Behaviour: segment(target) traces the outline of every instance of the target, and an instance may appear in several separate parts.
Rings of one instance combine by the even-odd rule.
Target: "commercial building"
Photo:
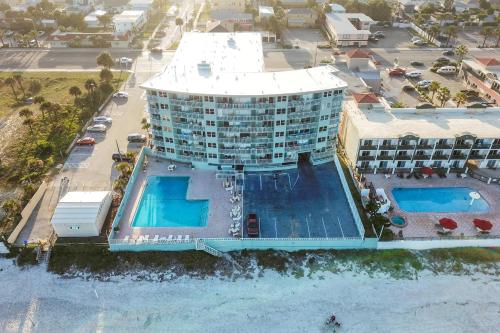
[[[463,108],[445,109],[417,109],[411,108],[391,109],[385,100],[377,98],[372,92],[363,94],[353,94],[353,98],[344,102],[344,110],[339,137],[351,164],[361,172],[375,172],[382,171],[389,172],[408,171],[422,167],[442,168],[446,170],[466,168],[467,162],[473,162],[478,168],[495,168],[500,166],[500,129],[497,125],[500,118],[500,108],[472,109]]]
[[[234,11],[243,12],[245,11],[245,0],[211,0],[211,5],[213,10],[230,10]]]
[[[381,90],[381,81],[380,72],[372,60],[371,54],[369,52],[362,49],[356,48],[357,49],[352,49],[346,52],[346,63],[347,67],[353,74],[361,79],[366,85],[370,87],[370,91],[377,93]]]
[[[495,58],[477,58],[474,60],[463,60],[461,68],[460,75],[467,85],[478,90],[496,105],[500,105],[500,82],[499,78],[500,72],[500,61]]]
[[[126,10],[121,13],[114,16],[113,21],[115,33],[120,34],[124,34],[132,31],[137,29],[141,29],[145,22],[146,21],[145,12],[141,10]]]
[[[226,32],[241,31],[251,31],[253,28],[253,19],[252,14],[240,12],[229,10],[216,10],[211,12],[210,16],[213,20],[210,22],[215,22],[222,27]],[[209,26],[213,24],[207,24],[207,32],[210,32]]]
[[[130,40],[130,35],[126,33],[119,35],[107,32],[103,33],[91,33],[69,32],[62,32],[58,30],[46,38],[45,42],[49,45],[50,48],[85,47],[102,47],[125,48],[129,46]]]
[[[310,160],[314,165],[333,160],[335,155],[336,137],[342,102],[347,84],[335,76],[335,70],[329,66],[279,72],[265,72],[264,67],[261,33],[185,33],[169,67],[143,84],[142,88],[147,89],[148,109],[151,117],[153,150],[158,156],[177,161],[191,163],[194,167],[255,170],[295,168],[299,160]]]
[[[297,27],[295,28],[304,27],[312,27],[316,24],[317,18],[317,12],[309,8],[292,8],[287,10],[286,14],[287,22],[288,27]]]
[[[371,34],[370,27],[374,22],[371,18],[364,14],[360,13],[329,13],[325,15],[326,19],[326,27],[331,39],[335,42],[338,47],[353,46],[359,47],[360,46],[368,46],[368,39]]]
[[[106,15],[106,11],[102,10],[97,10],[90,13],[84,17],[84,21],[89,28],[94,28],[103,27],[103,24],[100,22],[99,17]]]

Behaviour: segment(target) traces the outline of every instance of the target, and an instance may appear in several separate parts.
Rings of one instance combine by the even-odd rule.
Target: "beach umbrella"
[[[421,170],[422,173],[428,175],[432,175],[433,173],[433,169],[430,167],[422,167]]]
[[[451,230],[456,229],[458,225],[457,224],[453,219],[447,218],[443,218],[439,220],[439,224],[444,228]]]
[[[490,230],[492,227],[493,226],[491,222],[487,220],[479,219],[474,219],[473,222],[475,227],[476,227],[482,230]]]

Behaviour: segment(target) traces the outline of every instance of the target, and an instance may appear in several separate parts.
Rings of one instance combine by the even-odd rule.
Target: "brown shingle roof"
[[[369,52],[358,48],[356,49],[352,49],[350,50],[346,53],[347,57],[352,58],[370,58],[370,56]]]
[[[477,58],[477,60],[481,63],[486,66],[498,66],[500,65],[500,61],[495,58]]]
[[[375,94],[371,93],[353,93],[352,95],[358,104],[369,103],[379,103],[379,99],[377,98]]]

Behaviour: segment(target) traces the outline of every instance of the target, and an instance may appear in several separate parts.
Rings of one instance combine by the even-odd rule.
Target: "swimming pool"
[[[489,211],[489,204],[482,198],[476,200],[471,204],[471,198],[468,193],[474,192],[478,192],[473,189],[466,187],[444,187],[442,188],[393,188],[392,193],[400,209],[407,212],[416,212],[420,213],[424,212],[445,213],[483,213]]]
[[[149,177],[132,224],[133,227],[202,227],[207,225],[208,200],[186,200],[189,177],[161,177],[155,176]]]

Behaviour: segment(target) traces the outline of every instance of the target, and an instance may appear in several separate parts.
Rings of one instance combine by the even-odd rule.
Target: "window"
[[[165,138],[165,142],[168,143],[173,143],[173,138]]]
[[[211,153],[209,153],[208,156],[208,158],[216,159],[217,158],[217,154]]]
[[[78,226],[70,226],[69,229],[72,230],[78,230],[81,228]]]
[[[171,148],[166,148],[166,151],[169,153],[175,153],[175,149]]]
[[[148,95],[155,96],[157,96],[157,92],[152,90],[148,90]]]
[[[406,161],[398,161],[397,163],[397,167],[400,168],[404,168],[406,165]],[[420,163],[423,163],[421,160]]]
[[[319,127],[319,132],[323,132],[327,130],[327,126],[321,126],[323,127]]]
[[[332,95],[332,91],[326,91],[323,93],[323,97],[331,97]]]
[[[284,147],[284,143],[280,142],[282,143],[275,143],[275,148],[280,148]]]
[[[215,121],[207,120],[206,123],[207,126],[215,126]]]
[[[275,153],[274,156],[274,158],[282,158],[283,157],[283,153]]]
[[[279,120],[275,122],[276,126],[284,126],[285,124],[285,120]]]
[[[160,97],[167,97],[167,93],[162,91],[161,91],[158,93]]]
[[[320,117],[320,120],[328,120],[329,119],[329,115],[324,115]]]
[[[276,111],[277,114],[286,114],[286,109],[282,108],[278,109]]]
[[[204,101],[209,102],[214,102],[214,97],[212,96],[204,96]]]
[[[208,143],[208,147],[211,148],[217,148],[217,147],[216,143]]]
[[[205,109],[205,114],[214,114],[214,109]]]
[[[423,167],[423,161],[416,161],[415,166],[415,167],[420,168],[418,167]]]
[[[216,133],[214,132],[207,132],[207,137],[216,137]]]
[[[286,102],[287,98],[286,96],[278,96],[277,99],[278,102]]]
[[[320,137],[319,139],[318,137],[318,142],[325,142],[326,140],[326,138],[324,137]]]
[[[163,109],[168,109],[168,104],[160,104],[160,108]]]
[[[284,136],[284,132],[276,132],[275,135],[275,137],[280,137]]]

